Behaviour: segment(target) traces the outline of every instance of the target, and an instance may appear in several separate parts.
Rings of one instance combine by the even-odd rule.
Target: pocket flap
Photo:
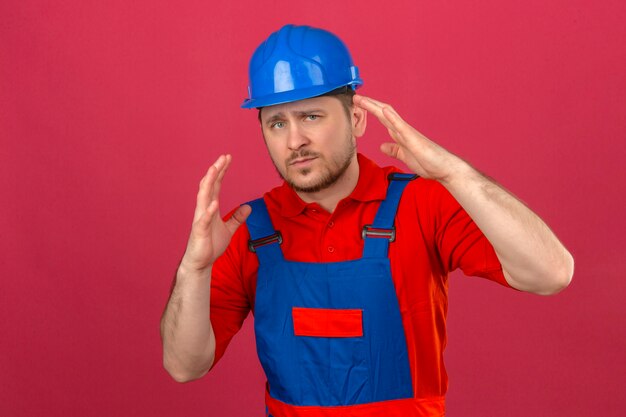
[[[363,337],[362,310],[358,309],[327,309],[313,308],[293,307],[292,312],[294,327],[295,336],[331,337]]]

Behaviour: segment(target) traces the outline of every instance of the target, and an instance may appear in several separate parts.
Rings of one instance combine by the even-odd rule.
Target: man
[[[224,222],[219,214],[220,186],[232,157],[220,156],[201,180],[192,230],[161,325],[165,367],[176,380],[183,382],[201,377],[215,364],[251,309],[254,313],[257,350],[268,379],[266,401],[270,416],[443,416],[447,378],[443,364],[448,273],[456,268],[523,291],[553,295],[570,284],[574,260],[543,221],[508,192],[404,122],[390,105],[353,93],[362,82],[346,47],[334,34],[318,29],[287,25],[272,35],[257,49],[251,61],[249,97],[242,106],[259,109],[260,126],[270,156],[285,183],[259,199],[236,209]],[[374,115],[388,130],[392,141],[381,146],[382,152],[405,163],[415,175],[401,174],[394,168],[380,168],[356,151],[356,139],[365,133],[368,113]]]

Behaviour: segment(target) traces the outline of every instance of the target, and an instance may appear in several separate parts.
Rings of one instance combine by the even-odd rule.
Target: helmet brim
[[[272,94],[264,97],[260,97],[253,99],[247,99],[242,103],[241,108],[249,109],[258,108],[281,104],[317,97],[344,86],[345,85],[333,86],[325,85],[312,87],[305,89],[292,90]],[[363,82],[360,78],[349,83],[348,85],[355,89],[361,86]]]

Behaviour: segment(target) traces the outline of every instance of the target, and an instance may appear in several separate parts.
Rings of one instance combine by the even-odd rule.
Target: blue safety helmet
[[[243,101],[242,108],[257,108],[315,97],[348,85],[353,89],[358,88],[363,82],[345,44],[335,35],[325,30],[304,26],[287,25],[272,34],[254,52],[249,65],[249,77],[248,98]]]

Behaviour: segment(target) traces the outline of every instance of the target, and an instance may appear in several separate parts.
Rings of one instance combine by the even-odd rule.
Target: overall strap
[[[365,241],[364,243],[363,258],[388,257],[388,251],[389,243],[394,241],[396,233],[394,225],[394,221],[401,196],[408,182],[417,178],[415,174],[392,173],[388,175],[389,183],[385,200],[382,201],[375,217],[373,224],[364,226],[362,236]]]
[[[275,230],[272,223],[263,198],[259,198],[250,202],[246,203],[252,207],[252,212],[246,220],[246,224],[250,235],[250,239],[248,246],[251,251],[256,253],[261,264],[266,263],[283,261],[283,255],[280,246],[282,239],[281,233]]]

